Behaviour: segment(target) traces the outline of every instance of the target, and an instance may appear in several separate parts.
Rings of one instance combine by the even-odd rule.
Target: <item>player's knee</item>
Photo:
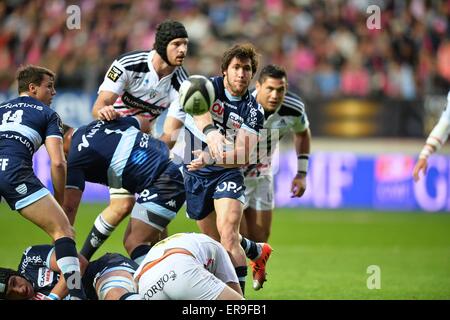
[[[103,213],[109,215],[113,215],[117,218],[120,219],[126,217],[132,210],[135,202],[134,198],[123,198],[119,199],[116,199],[110,203],[109,210]]]
[[[53,229],[49,231],[50,236],[55,240],[60,238],[67,237],[74,239],[75,239],[75,231],[73,227],[69,224],[65,225],[59,224]]]

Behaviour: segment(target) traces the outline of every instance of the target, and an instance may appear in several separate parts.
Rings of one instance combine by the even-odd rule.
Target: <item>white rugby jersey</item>
[[[450,92],[449,90],[447,97],[447,105],[443,112],[442,113],[440,119],[445,119],[446,122],[450,124]]]
[[[297,133],[302,132],[309,128],[309,121],[306,113],[304,104],[299,96],[289,91],[286,94],[283,102],[277,110],[273,113],[269,114],[265,110],[265,119],[263,127],[263,130],[260,130],[260,137],[258,145],[258,164],[251,164],[244,168],[243,171],[246,178],[255,177],[262,175],[272,175],[272,170],[271,165],[273,153],[278,144],[279,140],[290,131]],[[256,89],[251,94],[256,98],[257,94]]]
[[[183,67],[176,67],[172,73],[160,79],[152,64],[152,60],[156,50],[150,51],[136,51],[127,53],[122,55],[114,61],[106,74],[103,82],[98,89],[98,93],[101,91],[109,91],[120,95],[114,104],[114,108],[123,116],[131,116],[141,114],[150,120],[154,119],[158,116],[173,103],[179,104],[178,91],[181,83],[189,76]]]
[[[221,244],[206,235],[198,233],[178,233],[162,240],[153,246],[147,254],[135,274],[135,278],[140,274],[143,267],[148,263],[162,257],[167,249],[178,248],[184,249],[190,252],[198,262],[202,265],[210,272],[225,283],[231,282],[238,283],[238,279],[235,272],[232,262],[228,254]]]

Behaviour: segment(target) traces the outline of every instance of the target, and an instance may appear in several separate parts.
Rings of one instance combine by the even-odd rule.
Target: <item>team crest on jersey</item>
[[[156,90],[152,88],[152,89],[149,90],[149,99],[151,99],[155,98],[158,92],[156,91],[158,90]]]
[[[22,184],[15,188],[15,189],[19,194],[24,195],[27,193],[27,186],[24,184]]]
[[[122,75],[123,71],[114,66],[112,66],[107,75],[107,79],[108,78],[114,82],[116,82],[118,78]]]
[[[53,281],[53,277],[54,275],[53,271],[47,268],[43,267],[44,268],[39,268],[38,276],[37,280],[39,287],[44,287],[48,285],[51,285]]]

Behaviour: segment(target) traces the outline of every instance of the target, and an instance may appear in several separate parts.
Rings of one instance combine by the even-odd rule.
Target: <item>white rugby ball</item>
[[[215,99],[215,92],[214,87],[212,83],[207,77],[200,75],[192,75],[182,83],[179,90],[179,94],[180,104],[185,112],[191,115],[200,115],[208,112],[210,107]]]

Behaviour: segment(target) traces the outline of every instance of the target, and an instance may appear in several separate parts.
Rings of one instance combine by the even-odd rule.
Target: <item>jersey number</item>
[[[9,123],[19,124],[22,122],[23,110],[16,110],[12,115],[12,111],[9,111],[4,114],[3,113],[2,125],[5,125]]]

